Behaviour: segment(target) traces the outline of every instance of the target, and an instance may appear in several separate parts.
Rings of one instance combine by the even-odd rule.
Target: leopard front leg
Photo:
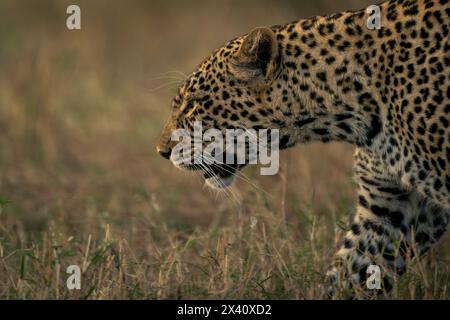
[[[412,252],[416,254],[423,254],[436,243],[445,231],[450,218],[450,211],[437,205],[414,190],[406,190],[401,187],[395,178],[389,175],[379,159],[358,149],[355,158],[355,176],[358,187],[358,200],[356,216],[350,230],[346,233],[343,245],[337,253],[334,265],[328,274],[332,284],[329,294],[337,296],[348,293],[354,297],[361,298],[391,290],[395,274],[402,275],[406,269],[406,256]],[[378,266],[381,271],[381,291],[369,290],[366,284],[367,276],[367,270],[370,265]]]

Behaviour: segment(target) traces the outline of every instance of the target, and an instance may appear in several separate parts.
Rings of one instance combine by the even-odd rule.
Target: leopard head
[[[178,156],[173,152],[178,142],[171,139],[174,131],[181,129],[187,131],[194,142],[194,131],[196,123],[201,123],[203,132],[213,128],[223,131],[227,129],[259,130],[264,129],[280,129],[283,125],[283,115],[278,109],[276,104],[281,102],[273,98],[281,95],[284,88],[279,80],[282,64],[282,57],[275,32],[268,28],[257,28],[247,35],[233,40],[221,48],[212,53],[182,84],[172,102],[172,112],[164,128],[157,147],[158,154],[169,160],[176,166],[182,169],[201,171],[205,178],[206,184],[211,187],[219,189],[228,187],[233,182],[236,171],[240,169],[247,164],[237,164],[221,163],[209,164],[205,160],[200,164],[192,164],[180,163]]]

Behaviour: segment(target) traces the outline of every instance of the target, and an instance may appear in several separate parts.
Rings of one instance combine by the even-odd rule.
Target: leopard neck
[[[382,130],[381,96],[373,83],[373,71],[376,64],[375,58],[377,50],[374,39],[378,31],[367,29],[368,14],[364,10],[357,12],[347,12],[331,16],[308,19],[280,27],[275,27],[282,57],[282,71],[276,85],[283,90],[278,90],[282,102],[280,110],[288,121],[288,133],[295,137],[296,142],[327,141],[344,141],[362,147],[370,148],[374,139]]]

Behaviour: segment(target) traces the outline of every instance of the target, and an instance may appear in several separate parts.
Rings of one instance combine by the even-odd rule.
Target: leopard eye
[[[188,111],[191,106],[192,108],[191,102],[190,100],[186,100],[186,102],[182,102],[179,108],[180,113],[182,113],[186,111],[187,109]]]
[[[199,105],[194,102],[196,102],[195,99],[189,99],[183,104],[179,112],[186,113],[186,116],[189,117],[194,113],[198,106]]]

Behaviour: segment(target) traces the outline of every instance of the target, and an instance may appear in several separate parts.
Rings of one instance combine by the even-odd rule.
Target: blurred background
[[[188,74],[214,49],[257,26],[280,24],[314,15],[324,15],[347,9],[359,9],[369,5],[371,1],[351,0],[321,0],[175,1],[159,0],[137,1],[50,1],[0,0],[0,260],[0,298],[243,298],[320,298],[322,278],[340,237],[339,230],[346,228],[353,214],[354,192],[351,179],[352,147],[339,144],[303,146],[281,153],[282,169],[276,177],[260,177],[257,168],[248,168],[243,172],[252,182],[238,181],[231,195],[218,195],[204,188],[202,179],[194,174],[181,172],[155,153],[155,146],[164,123],[170,112],[170,103],[182,74]],[[64,284],[65,268],[70,264],[82,265],[84,279],[91,284],[78,292],[67,291]],[[419,286],[410,297],[446,296],[448,290],[441,285],[449,279],[434,278],[427,282],[432,288]],[[70,31],[66,27],[66,7],[74,3],[81,7],[81,30]],[[441,282],[438,292],[431,284]]]

